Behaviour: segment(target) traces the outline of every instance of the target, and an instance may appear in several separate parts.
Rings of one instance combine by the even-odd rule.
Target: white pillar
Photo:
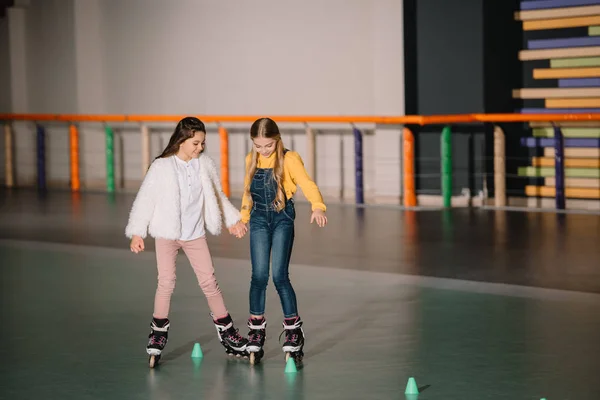
[[[28,94],[27,63],[27,8],[20,6],[15,6],[7,9],[10,71],[11,113],[26,113],[30,111]]]
[[[404,90],[404,51],[403,46],[397,43],[403,43],[403,2],[399,0],[379,0],[373,3],[374,10],[372,23],[373,27],[373,59],[374,105],[373,110],[375,115],[404,115],[405,111]],[[402,127],[378,126],[375,131],[373,160],[374,168],[374,181],[372,187],[376,202],[400,204],[402,188],[401,168],[402,164]]]
[[[84,1],[74,1],[74,26],[76,78],[77,112],[83,114],[102,114],[107,113],[106,104],[106,82],[103,57],[104,41],[100,16],[102,15],[101,0],[86,0]]]

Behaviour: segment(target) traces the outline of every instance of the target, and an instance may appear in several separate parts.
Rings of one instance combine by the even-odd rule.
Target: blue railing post
[[[45,158],[46,152],[45,147],[45,130],[43,126],[37,123],[37,142],[36,140],[37,148],[37,181],[39,190],[46,190],[46,163]]]
[[[564,159],[564,142],[562,132],[560,127],[554,124],[554,136],[555,158],[555,198],[556,208],[563,211],[565,208],[565,182]]]
[[[362,135],[361,131],[354,127],[353,128],[354,139],[355,161],[355,186],[356,204],[364,204],[364,192],[363,163],[363,156]]]

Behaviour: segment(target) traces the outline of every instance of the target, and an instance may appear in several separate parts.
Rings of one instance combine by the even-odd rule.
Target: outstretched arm
[[[313,213],[312,213],[310,222],[316,221],[321,228],[327,224],[327,218],[325,215],[326,208],[322,196],[318,187],[308,174],[305,168],[302,160],[298,153],[294,152],[288,152],[285,159],[286,167],[289,168],[290,174],[294,183],[301,187],[302,191],[311,204]]]

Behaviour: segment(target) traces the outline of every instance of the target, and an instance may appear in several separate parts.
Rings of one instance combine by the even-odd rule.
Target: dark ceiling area
[[[5,17],[6,13],[6,9],[14,4],[14,0],[0,0],[0,18],[1,18]]]

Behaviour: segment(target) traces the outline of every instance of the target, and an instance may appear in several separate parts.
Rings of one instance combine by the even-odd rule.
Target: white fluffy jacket
[[[174,240],[178,240],[181,236],[181,220],[180,191],[176,168],[176,160],[172,157],[155,159],[146,174],[132,207],[125,232],[126,236],[130,238],[135,235],[145,238],[148,232],[152,237]],[[214,161],[208,155],[202,154],[199,156],[200,166],[200,172],[204,202],[203,214],[206,228],[212,235],[220,235],[223,219],[227,227],[233,226],[241,219],[240,214],[223,192]]]

